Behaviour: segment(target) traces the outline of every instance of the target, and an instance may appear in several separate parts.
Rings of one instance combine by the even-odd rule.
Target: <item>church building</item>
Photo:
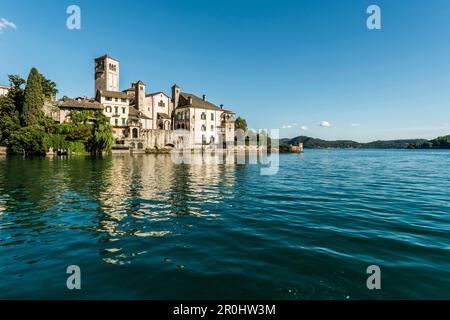
[[[161,91],[147,93],[147,85],[141,80],[132,83],[130,88],[120,91],[119,85],[120,77],[120,62],[107,54],[95,59],[95,100],[103,106],[103,112],[114,129],[114,135],[116,143],[128,145],[132,148],[139,146],[152,148],[161,146],[153,146],[148,137],[162,134],[166,143],[173,144],[169,137],[173,130],[184,130],[188,132],[190,144],[194,147],[216,144],[222,141],[232,141],[234,137],[234,112],[224,109],[223,105],[217,106],[207,100],[205,95],[201,98],[193,94],[182,92],[180,86],[174,85],[170,96]]]

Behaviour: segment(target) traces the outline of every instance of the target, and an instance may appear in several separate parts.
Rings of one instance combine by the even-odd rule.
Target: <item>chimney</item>
[[[139,79],[139,81],[135,83],[134,87],[135,91],[135,108],[139,110],[141,110],[144,108],[145,92],[145,84],[141,81]]]
[[[223,106],[225,105],[221,104],[220,103],[220,108],[223,109]]]
[[[207,95],[203,94],[203,101],[206,101],[206,96]]]

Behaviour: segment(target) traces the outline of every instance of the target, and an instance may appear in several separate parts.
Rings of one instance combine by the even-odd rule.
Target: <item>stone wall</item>
[[[149,150],[158,149],[163,149],[168,147],[174,145],[173,136],[173,132],[170,130],[148,129],[149,130],[140,130],[140,137],[137,139],[127,138],[124,143],[132,149],[151,149]]]
[[[151,149],[161,149],[167,147],[167,145],[173,145],[173,136],[172,131],[168,130],[164,130],[155,129],[151,130],[142,130],[141,133],[141,139],[144,139],[146,142],[146,148]]]

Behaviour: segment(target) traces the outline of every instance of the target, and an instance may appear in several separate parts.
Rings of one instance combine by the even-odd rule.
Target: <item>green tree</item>
[[[111,126],[107,118],[100,112],[96,112],[96,119],[93,126],[92,130],[92,134],[87,143],[87,148],[86,148],[91,155],[101,155],[104,153],[110,153],[112,149],[113,141],[113,131]]]
[[[11,88],[8,93],[9,97],[14,100],[14,103],[19,114],[22,112],[23,103],[24,99],[24,90],[23,88],[26,83],[26,81],[18,75],[8,75],[9,80]]]
[[[45,99],[47,100],[51,100],[55,97],[58,92],[56,83],[46,78],[41,73],[41,79],[42,91]]]
[[[235,129],[241,129],[245,132],[247,132],[248,128],[247,123],[245,119],[241,117],[238,117],[235,121]]]
[[[15,89],[21,88],[24,84],[25,86],[26,82],[21,76],[17,75],[8,75],[8,78],[12,88],[17,88]]]
[[[19,117],[19,113],[16,108],[14,101],[10,96],[4,96],[0,98],[0,145],[6,146],[10,146],[10,140],[12,133],[16,131],[20,128]]]
[[[33,125],[35,126],[23,127],[16,131],[12,133],[10,140],[9,150],[13,153],[19,154],[34,155],[45,155],[48,150],[51,141],[51,137],[46,133],[42,127],[38,125]]]
[[[42,86],[42,77],[36,68],[32,68],[28,77],[26,86],[25,91],[23,108],[21,116],[22,124],[24,126],[30,126],[37,125],[40,119],[44,117],[43,109],[44,101],[44,96]]]

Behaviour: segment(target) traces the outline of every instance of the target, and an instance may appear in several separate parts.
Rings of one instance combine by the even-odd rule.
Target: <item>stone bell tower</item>
[[[96,95],[99,90],[103,92],[106,91],[112,91],[119,92],[119,61],[107,55],[104,55],[95,59],[95,91],[94,95]]]

